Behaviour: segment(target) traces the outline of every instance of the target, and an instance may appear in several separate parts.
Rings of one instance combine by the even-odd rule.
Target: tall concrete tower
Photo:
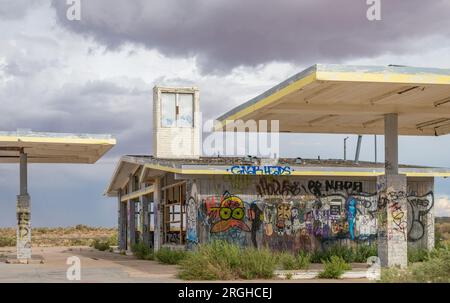
[[[166,158],[170,159],[185,158],[199,158],[201,150],[200,145],[201,136],[200,135],[201,128],[200,121],[199,92],[198,88],[192,87],[165,87],[155,86],[153,90],[153,155],[158,158]]]

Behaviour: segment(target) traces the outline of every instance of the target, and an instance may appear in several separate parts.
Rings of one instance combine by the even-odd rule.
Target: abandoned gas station
[[[398,135],[438,136],[450,133],[450,70],[394,66],[380,67],[333,65],[314,65],[221,116],[216,131],[236,132],[231,123],[236,120],[278,120],[280,132],[304,133],[375,134],[385,137],[385,163],[356,161],[291,158],[269,159],[250,157],[202,157],[201,127],[194,117],[200,110],[199,91],[195,88],[173,88],[155,87],[153,97],[153,155],[130,155],[120,158],[105,194],[118,198],[119,247],[128,251],[134,243],[141,241],[157,250],[163,246],[192,249],[197,245],[217,239],[227,240],[238,244],[295,252],[327,249],[330,245],[367,245],[376,242],[382,266],[407,266],[407,250],[412,247],[432,250],[434,243],[434,177],[450,177],[450,169],[419,166],[400,165],[398,160]],[[174,137],[183,141],[174,148]]]
[[[28,263],[32,261],[32,241],[31,237],[32,233],[31,220],[31,199],[28,189],[28,163],[67,163],[90,164],[94,163],[116,144],[116,140],[109,135],[36,132],[27,129],[23,129],[12,132],[0,132],[0,163],[19,163],[20,177],[20,191],[17,197],[17,259],[8,261],[12,262]]]

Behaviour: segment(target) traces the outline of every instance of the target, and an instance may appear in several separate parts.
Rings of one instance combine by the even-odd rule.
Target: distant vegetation
[[[450,243],[450,217],[436,217],[435,222],[435,238],[437,243],[442,242],[446,243]]]
[[[117,239],[117,228],[90,227],[85,225],[77,225],[72,227],[59,227],[55,228],[43,227],[37,227],[32,229],[32,245],[35,246],[47,247],[52,246],[93,246],[95,242],[99,243],[103,241],[107,241],[110,242],[113,238]],[[0,228],[0,247],[11,246],[16,246],[16,228]]]

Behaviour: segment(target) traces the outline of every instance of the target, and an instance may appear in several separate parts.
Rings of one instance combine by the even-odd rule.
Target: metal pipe
[[[374,135],[374,147],[375,159],[375,163],[377,163],[377,135]]]
[[[393,113],[391,114],[386,114],[385,117],[385,175],[398,175],[398,114]]]
[[[349,138],[350,137],[346,137],[345,139],[344,137],[344,162],[346,159],[346,142]]]
[[[356,150],[355,157],[355,161],[357,164],[359,160],[360,150],[362,138],[362,135],[358,135],[357,147]]]

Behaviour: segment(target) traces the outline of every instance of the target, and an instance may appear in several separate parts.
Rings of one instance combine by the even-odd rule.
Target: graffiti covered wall
[[[192,239],[191,243],[204,243],[215,239],[226,240],[243,246],[268,247],[274,250],[279,250],[296,252],[302,250],[309,251],[326,249],[327,246],[335,244],[354,245],[361,243],[371,243],[377,239],[377,211],[380,206],[376,185],[376,180],[351,178],[308,178],[281,176],[227,176],[196,179],[195,194],[189,195],[188,208],[188,238]],[[408,211],[414,212],[407,232],[409,240],[419,242],[424,237],[423,218],[432,206],[433,200],[432,192],[418,192],[415,185],[413,193],[408,199],[411,206]]]

